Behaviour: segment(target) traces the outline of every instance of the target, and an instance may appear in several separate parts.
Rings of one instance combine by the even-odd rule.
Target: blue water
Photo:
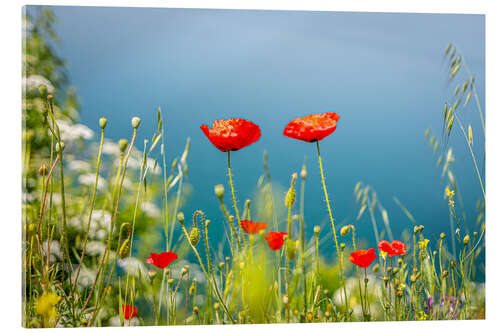
[[[398,237],[404,229],[412,229],[411,223],[392,199],[395,195],[426,229],[427,234],[450,233],[447,202],[443,198],[444,184],[431,149],[424,139],[424,130],[430,126],[436,135],[441,133],[443,103],[451,98],[454,86],[448,85],[443,56],[448,41],[458,45],[476,79],[479,100],[484,107],[485,19],[480,15],[417,14],[179,9],[72,7],[52,7],[59,21],[55,28],[61,39],[55,49],[67,62],[69,78],[77,89],[81,102],[81,122],[97,131],[100,116],[108,117],[107,135],[114,140],[129,136],[130,118],[139,115],[142,119],[139,141],[150,137],[156,126],[156,110],[159,105],[166,113],[168,158],[180,155],[187,136],[193,139],[189,159],[189,181],[195,188],[185,212],[201,207],[213,220],[222,219],[212,187],[219,183],[227,184],[226,156],[211,145],[198,127],[202,124],[229,117],[244,117],[260,125],[263,137],[254,145],[232,154],[234,177],[241,203],[253,194],[258,177],[262,174],[262,153],[268,149],[272,178],[286,187],[293,172],[299,172],[303,159],[307,155],[308,176],[305,210],[308,235],[312,235],[312,227],[318,223],[328,230],[327,213],[320,183],[315,145],[284,138],[281,131],[290,119],[308,114],[335,110],[340,116],[336,132],[321,142],[327,184],[338,223],[353,223],[358,209],[352,194],[356,182],[361,181],[374,187],[383,206],[387,209],[394,234]],[[466,144],[457,127],[450,140],[456,160],[453,167],[462,193],[469,225],[476,219],[475,204],[482,194]],[[477,113],[471,102],[461,117],[465,124],[471,124],[474,130],[475,148],[480,170],[484,175],[484,141]],[[374,246],[371,223],[366,215],[357,223],[360,235]],[[379,229],[383,229],[382,220],[378,214]]]

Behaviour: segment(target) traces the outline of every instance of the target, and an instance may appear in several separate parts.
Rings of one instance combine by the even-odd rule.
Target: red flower
[[[256,234],[260,232],[260,231],[265,229],[269,226],[265,223],[259,222],[253,222],[249,220],[241,220],[241,226],[247,234]]]
[[[406,246],[403,242],[396,240],[391,243],[385,240],[383,240],[378,243],[378,249],[387,253],[389,257],[405,254],[406,256]]]
[[[171,251],[167,252],[163,252],[159,254],[155,253],[151,253],[151,255],[146,261],[146,263],[155,265],[157,267],[161,269],[168,267],[170,263],[178,258],[177,254]]]
[[[275,251],[280,250],[284,243],[284,238],[283,240],[284,235],[288,235],[287,234],[286,232],[269,232],[268,231],[267,236],[264,236],[271,250]]]
[[[134,318],[137,314],[138,309],[137,308],[130,305],[124,305],[122,306],[122,310],[124,317],[124,319],[127,320]]]
[[[210,128],[206,125],[202,125],[200,128],[214,146],[223,152],[230,151],[235,151],[250,145],[259,140],[261,133],[259,126],[250,121],[239,118],[231,118],[227,120],[217,120],[213,122],[212,128]]]
[[[335,131],[337,122],[339,119],[339,115],[334,112],[325,112],[327,113],[310,115],[292,120],[285,128],[283,134],[284,136],[308,142],[320,141]]]
[[[375,248],[371,248],[367,250],[358,250],[351,253],[349,257],[349,260],[354,264],[364,268],[368,267],[377,257],[375,253]]]

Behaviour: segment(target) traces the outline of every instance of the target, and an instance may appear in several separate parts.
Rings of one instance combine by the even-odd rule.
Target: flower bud
[[[314,230],[314,234],[317,236],[319,235],[320,231],[320,226],[315,226],[313,230]]]
[[[213,306],[215,311],[217,311],[218,310],[220,305],[219,304],[218,302],[215,302]]]
[[[198,306],[194,306],[193,309],[193,313],[198,314],[199,313],[199,309]]]
[[[170,286],[173,285],[174,281],[174,279],[173,278],[169,278],[167,281],[167,282]]]
[[[445,238],[445,234],[443,233],[441,233],[440,236],[441,239],[444,239]]]
[[[477,232],[474,232],[473,235],[474,238],[476,238],[478,234]]]
[[[189,269],[189,267],[190,266],[186,265],[181,269],[181,276],[183,276],[188,273]]]
[[[135,129],[137,129],[139,127],[141,120],[139,117],[133,117],[131,123],[132,123],[132,127]]]
[[[184,216],[183,212],[178,212],[177,214],[177,218],[180,223],[183,224],[184,224]]]
[[[301,179],[305,180],[307,176],[307,172],[306,167],[304,164],[303,166],[300,173]]]
[[[120,139],[119,142],[119,147],[121,152],[123,153],[126,149],[128,145],[128,140],[126,139]]]
[[[42,84],[43,85],[40,85],[38,89],[41,96],[44,97],[46,96],[48,89],[47,91],[47,86]]]
[[[56,152],[59,153],[57,154],[62,153],[62,151],[64,151],[65,146],[64,142],[60,141],[62,142],[58,142],[56,145]]]
[[[170,276],[170,269],[168,268],[167,267],[164,271],[166,276]]]
[[[352,225],[349,225],[342,227],[340,232],[341,236],[345,236],[348,235],[348,234],[350,230],[353,226]]]
[[[286,295],[283,295],[283,304],[287,305],[289,301],[288,295],[284,294]]]
[[[291,208],[295,202],[296,196],[296,192],[294,188],[290,188],[287,193],[286,195],[285,202],[287,208]]]
[[[243,261],[239,263],[239,267],[241,271],[242,270],[245,268],[245,264]]]
[[[130,240],[128,237],[123,243],[120,248],[119,251],[119,257],[120,259],[124,259],[128,257],[130,253]]]
[[[212,220],[208,219],[205,221],[206,227],[208,227],[210,225],[211,221]]]
[[[101,129],[104,129],[106,127],[107,123],[107,119],[105,117],[101,117],[99,120],[99,125]]]
[[[221,184],[217,184],[219,185],[215,185],[214,190],[215,194],[219,200],[222,200],[224,193],[224,186]]]
[[[38,171],[41,176],[46,176],[47,174],[47,168],[46,164],[42,164],[39,169]]]
[[[224,262],[220,262],[219,265],[219,269],[222,270],[224,269],[225,265],[225,263]]]
[[[190,233],[190,241],[191,245],[195,246],[198,244],[200,237],[200,232],[199,228],[195,227],[193,227]]]
[[[294,260],[296,256],[297,252],[296,248],[295,243],[293,240],[289,239],[286,242],[286,247],[287,255],[289,260]]]
[[[442,273],[442,277],[445,278],[447,277],[449,273],[448,270],[444,270]]]
[[[379,264],[375,264],[372,269],[374,273],[375,273],[379,272],[380,268]]]
[[[345,248],[346,244],[345,243],[341,243],[340,246],[341,250],[343,251]]]
[[[157,272],[156,270],[150,270],[148,271],[148,275],[150,279],[150,280],[154,280],[155,276],[156,278]]]
[[[463,240],[464,245],[467,245],[470,241],[470,236],[468,235],[466,235]]]
[[[392,270],[392,274],[395,275],[399,272],[399,267],[394,267]]]

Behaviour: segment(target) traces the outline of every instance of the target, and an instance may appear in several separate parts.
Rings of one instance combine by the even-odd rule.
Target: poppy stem
[[[230,157],[230,151],[227,151],[228,174],[231,190],[233,201],[234,208],[236,216],[238,223],[240,234],[240,236],[243,240],[244,246],[246,250],[247,246],[246,240],[244,236],[241,231],[241,221],[237,204],[232,178],[231,168]]]
[[[339,259],[339,265],[340,267],[339,272],[342,285],[345,289],[345,283],[343,273],[343,267],[337,236],[333,217],[327,190],[326,187],[324,173],[322,164],[322,160],[320,152],[319,141],[316,141],[317,151],[318,155],[318,159],[321,176],[322,184],[324,192],[325,199],[326,201],[332,228],[337,255]],[[346,307],[346,313],[348,310]]]

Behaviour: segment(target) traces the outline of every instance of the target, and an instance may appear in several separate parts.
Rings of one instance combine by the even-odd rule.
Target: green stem
[[[246,250],[247,247],[246,240],[244,236],[241,231],[242,227],[241,226],[241,222],[236,198],[233,184],[231,168],[230,159],[230,151],[227,151],[227,155],[228,173],[230,184],[233,201],[234,208],[238,223],[240,234],[240,236],[243,240],[244,246]]]

